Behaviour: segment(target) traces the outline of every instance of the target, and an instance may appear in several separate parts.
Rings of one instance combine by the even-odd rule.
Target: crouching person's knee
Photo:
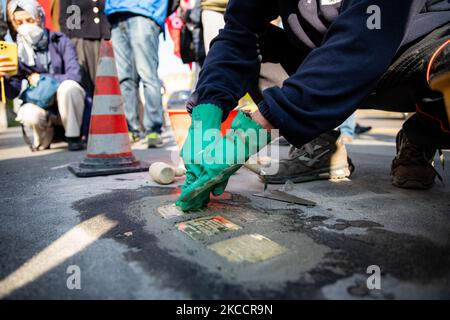
[[[57,92],[57,98],[58,102],[64,102],[69,101],[73,103],[78,103],[83,104],[84,102],[85,95],[85,91],[81,86],[80,84],[75,81],[71,80],[64,80],[59,86]]]

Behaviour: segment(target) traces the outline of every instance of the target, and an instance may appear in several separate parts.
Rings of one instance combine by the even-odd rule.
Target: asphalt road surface
[[[13,128],[0,134],[0,298],[7,299],[228,299],[304,298],[323,299],[389,299],[450,298],[450,169],[443,170],[437,160],[436,167],[444,178],[445,186],[439,183],[430,191],[397,190],[390,182],[390,164],[395,152],[395,135],[403,120],[397,115],[366,111],[360,114],[360,123],[374,125],[374,130],[369,134],[358,137],[347,149],[357,169],[351,179],[339,182],[318,181],[294,185],[290,193],[317,203],[314,208],[259,198],[253,194],[263,192],[263,186],[255,174],[243,168],[231,180],[225,196],[214,200],[207,210],[194,214],[164,218],[157,208],[174,203],[182,180],[163,188],[152,182],[146,172],[94,178],[77,178],[68,171],[67,164],[83,160],[84,152],[67,152],[64,142],[53,146],[51,150],[32,154],[23,143],[19,129]],[[167,161],[175,148],[168,133],[166,148],[147,150],[137,144],[133,152],[138,158],[150,161]],[[273,191],[281,186],[268,186]],[[286,146],[281,151],[286,154]]]

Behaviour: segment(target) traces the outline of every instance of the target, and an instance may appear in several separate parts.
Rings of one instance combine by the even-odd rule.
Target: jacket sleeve
[[[13,76],[7,77],[5,77],[5,89],[6,97],[11,100],[19,96],[20,92],[22,88],[22,81],[28,78],[26,77],[30,74],[26,67],[20,62],[19,63],[18,70],[18,74]]]
[[[5,79],[5,93],[7,98],[12,100],[18,96],[20,92],[23,78],[22,78],[18,76],[14,76]]]
[[[267,120],[273,124],[288,141],[299,147],[321,134],[338,126],[355,111],[364,98],[370,94],[379,79],[391,64],[414,17],[424,5],[425,0],[356,0],[346,1],[339,16],[330,27],[321,46],[310,53],[296,72],[280,88],[272,87],[263,92],[264,99],[259,105],[259,110]],[[372,5],[378,6],[381,17],[381,29],[368,29],[368,19],[373,14],[368,8]]]
[[[213,40],[210,50],[200,73],[196,88],[187,105],[189,111],[199,103],[211,103],[220,107],[224,112],[224,117],[237,105],[238,101],[247,91],[258,76],[260,68],[260,55],[259,48],[260,36],[265,30],[269,22],[278,16],[276,1],[268,0],[231,0],[228,5],[225,17],[226,24],[217,37]]]
[[[43,74],[54,78],[60,82],[67,80],[72,80],[81,83],[81,68],[78,61],[78,57],[75,48],[73,44],[69,38],[65,36],[60,38],[60,46],[62,55],[62,59],[64,66],[64,73],[58,74]]]

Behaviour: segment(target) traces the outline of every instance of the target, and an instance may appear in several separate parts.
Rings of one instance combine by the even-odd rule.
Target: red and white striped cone
[[[150,164],[139,161],[133,156],[123,104],[112,45],[111,41],[102,40],[100,50],[96,79],[96,83],[90,124],[89,137],[86,157],[81,163],[69,166],[69,170],[79,177],[86,177],[117,174],[144,171],[148,170]]]

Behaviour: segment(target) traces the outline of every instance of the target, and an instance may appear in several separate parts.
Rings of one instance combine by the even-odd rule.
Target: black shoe
[[[348,178],[354,170],[354,166],[348,157],[345,146],[339,138],[339,131],[331,131],[320,136],[299,149],[292,147],[288,159],[280,160],[278,173],[274,175],[261,175],[259,176],[262,181],[269,184],[282,184],[289,180],[295,183],[315,180],[330,179],[334,180]]]
[[[362,126],[357,123],[356,124],[355,129],[354,131],[356,135],[357,135],[363,134],[368,132],[373,128],[370,126]]]
[[[77,138],[67,138],[68,144],[68,150],[71,151],[77,151],[82,150],[85,148],[85,144],[84,143],[80,137],[75,137]]]
[[[278,141],[278,144],[281,146],[290,146],[290,143],[284,138],[286,137],[281,136]]]
[[[402,129],[397,135],[396,141],[397,151],[397,155],[392,163],[391,170],[392,184],[400,188],[411,189],[429,189],[434,185],[436,176],[438,176],[441,181],[442,179],[433,166],[433,162],[434,156],[437,150],[431,147],[415,145],[408,139]]]

